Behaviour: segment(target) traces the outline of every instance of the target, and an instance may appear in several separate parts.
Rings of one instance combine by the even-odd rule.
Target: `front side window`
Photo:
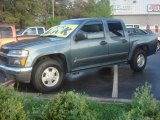
[[[124,37],[125,36],[124,33],[123,27],[120,21],[108,21],[107,24],[108,24],[109,34],[111,38],[116,37]]]
[[[11,27],[0,27],[0,38],[11,38],[13,35]]]
[[[85,32],[87,35],[87,39],[93,39],[104,38],[104,32],[103,25],[101,21],[96,21],[98,22],[89,22],[84,25],[80,30],[81,32]]]

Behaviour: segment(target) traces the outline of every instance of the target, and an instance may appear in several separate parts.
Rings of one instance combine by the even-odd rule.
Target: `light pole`
[[[52,17],[54,18],[55,17],[54,10],[55,5],[54,7],[55,4],[55,0],[52,0],[52,11],[53,9],[52,13],[53,11],[52,15],[53,13]]]

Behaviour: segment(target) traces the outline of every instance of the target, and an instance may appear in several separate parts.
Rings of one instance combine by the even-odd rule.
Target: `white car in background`
[[[18,31],[17,32],[17,36],[29,36],[27,35],[32,36],[37,36],[43,34],[45,32],[45,28],[40,26],[33,26],[31,27],[27,27],[23,29],[21,29]]]

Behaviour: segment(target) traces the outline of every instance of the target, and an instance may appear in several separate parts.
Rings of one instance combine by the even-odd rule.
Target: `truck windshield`
[[[53,27],[52,27],[43,34],[40,36],[47,36],[52,37],[50,36],[56,37],[60,37],[65,38],[69,36],[80,24],[81,22],[77,20],[68,20],[61,22],[61,24]]]
[[[0,27],[0,38],[11,38],[13,36],[11,27]]]

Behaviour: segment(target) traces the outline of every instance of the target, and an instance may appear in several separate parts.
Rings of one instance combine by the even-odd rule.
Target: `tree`
[[[112,17],[112,9],[108,2],[105,1],[105,0],[101,0],[103,1],[100,1],[96,3],[92,3],[88,5],[86,9],[87,9],[85,15],[87,17],[110,17],[108,18]]]
[[[0,15],[1,17],[0,22],[3,23],[15,24],[16,26],[21,28],[26,26],[29,25],[35,25],[38,23],[35,21],[36,17],[36,12],[35,14],[36,6],[35,8],[36,4],[36,0],[2,0],[1,3],[2,8],[0,10]]]
[[[15,24],[17,28],[22,28],[28,26],[39,25],[43,25],[47,28],[56,24],[60,21],[58,20],[74,18],[91,17],[112,17],[111,12],[112,10],[109,4],[108,0],[99,0],[99,2],[96,1],[98,0],[90,0],[86,1],[82,0],[55,0],[55,18],[52,18],[52,0],[0,0],[0,23],[2,23]],[[49,20],[49,25],[48,23]]]

